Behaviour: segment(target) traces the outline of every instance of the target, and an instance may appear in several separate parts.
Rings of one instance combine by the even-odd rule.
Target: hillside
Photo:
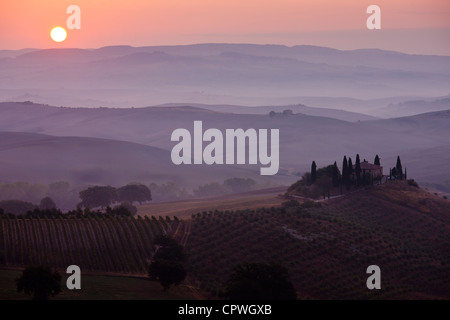
[[[186,249],[189,255],[190,266],[189,270],[194,277],[197,285],[215,295],[220,293],[222,280],[231,272],[233,266],[242,262],[279,262],[288,268],[300,298],[309,299],[450,299],[450,251],[448,245],[450,238],[450,202],[404,183],[391,183],[323,203],[320,207],[302,206],[297,208],[248,210],[232,212],[214,212],[199,214],[193,221]],[[366,289],[366,268],[373,264],[380,266],[382,274],[382,290],[373,292]]]
[[[200,165],[187,167],[177,166],[172,163],[169,151],[146,145],[114,140],[83,137],[58,137],[34,133],[0,132],[0,169],[2,173],[0,181],[5,182],[23,181],[45,183],[60,181],[67,181],[77,186],[97,184],[118,186],[132,182],[153,183],[163,183],[171,181],[183,186],[192,187],[197,185],[214,181],[222,182],[229,177],[249,177],[259,182],[275,181],[270,177],[261,177],[259,173],[259,167],[253,166],[247,167],[227,166],[213,167],[205,165]],[[292,178],[286,177],[278,177],[277,181],[291,182]]]
[[[376,117],[370,116],[362,113],[352,112],[336,109],[327,108],[309,107],[301,104],[293,105],[256,106],[252,107],[232,105],[220,105],[194,104],[191,103],[188,105],[200,108],[220,112],[238,114],[262,114],[266,115],[273,111],[281,114],[285,110],[292,110],[293,113],[301,113],[306,115],[331,118],[344,121],[352,122],[372,120],[378,119]],[[187,104],[183,104],[172,103],[161,105],[161,107],[181,107]]]
[[[33,265],[46,265],[62,270],[75,263],[84,271],[93,273],[120,275],[136,275],[145,276],[147,272],[147,266],[156,249],[153,243],[153,238],[157,235],[164,233],[172,234],[179,225],[179,221],[144,217],[133,218],[113,216],[64,216],[39,218],[35,217],[19,218],[0,215],[0,266],[9,268]]]
[[[333,159],[340,163],[344,152],[353,157],[358,153],[370,161],[378,154],[387,173],[388,168],[394,165],[397,155],[400,155],[409,174],[421,183],[438,186],[444,191],[450,192],[446,181],[450,180],[450,174],[447,164],[450,160],[448,151],[450,131],[448,124],[448,110],[407,117],[371,121],[349,122],[326,117],[298,114],[271,117],[267,114],[239,114],[219,112],[190,106],[174,106],[114,109],[110,108],[62,108],[29,103],[0,103],[0,125],[2,131],[15,132],[24,132],[64,137],[98,138],[121,141],[116,150],[109,149],[103,158],[77,157],[78,161],[75,166],[87,167],[96,166],[102,160],[110,163],[100,167],[105,183],[112,183],[105,178],[111,175],[108,166],[112,166],[115,171],[111,176],[126,175],[127,170],[131,170],[124,184],[133,180],[142,181],[148,175],[140,168],[159,168],[157,177],[151,176],[147,180],[157,179],[164,181],[184,179],[177,173],[187,177],[194,171],[202,182],[187,178],[184,180],[191,186],[213,181],[223,182],[222,177],[236,176],[228,166],[200,167],[193,166],[174,169],[166,160],[154,161],[148,158],[171,159],[167,156],[157,157],[162,151],[150,156],[143,146],[134,146],[127,157],[121,150],[124,141],[164,149],[167,155],[175,144],[170,141],[171,132],[178,128],[185,128],[192,131],[194,120],[202,120],[205,128],[216,128],[222,131],[231,128],[280,129],[280,173],[270,178],[282,185],[290,184],[296,177],[285,177],[293,172],[304,172],[310,169],[311,160],[315,160],[319,166]],[[2,157],[13,163],[13,167],[3,166],[5,172],[16,172],[14,162],[28,161],[30,167],[35,166],[31,163],[36,151],[26,146],[19,159],[5,153]],[[62,164],[53,162],[63,154],[48,159],[45,165],[58,167]],[[49,179],[35,169],[30,175],[35,179]],[[254,179],[260,166],[251,167],[247,166],[238,170],[254,170]],[[121,161],[109,161],[108,154],[120,155]],[[7,177],[14,180],[28,179],[19,173],[18,178]],[[79,149],[78,156],[90,151],[86,149]],[[432,150],[436,157],[430,157],[427,150]],[[138,156],[139,152],[144,152],[144,156]],[[434,165],[423,165],[431,161]],[[68,163],[73,163],[71,159],[67,159]],[[81,179],[89,183],[90,179]]]
[[[0,222],[0,267],[19,267],[32,263],[45,263],[60,269],[76,260],[83,270],[99,274],[145,275],[145,269],[154,249],[152,243],[154,235],[166,230],[183,244],[188,255],[187,268],[189,276],[186,284],[209,294],[209,298],[217,297],[223,288],[222,284],[236,264],[247,262],[277,262],[288,268],[300,299],[450,299],[450,251],[448,245],[450,238],[450,201],[403,182],[392,182],[320,203],[306,203],[294,208],[271,207],[230,211],[210,203],[211,207],[180,222],[176,220],[142,218],[86,217],[28,219],[1,217]],[[374,264],[381,267],[382,288],[379,292],[366,290],[367,267]]]
[[[395,104],[390,104],[383,108],[377,110],[381,117],[386,115],[393,116],[407,116],[419,114],[426,112],[431,112],[435,111],[448,110],[450,109],[450,98],[448,97],[432,100],[410,100]]]

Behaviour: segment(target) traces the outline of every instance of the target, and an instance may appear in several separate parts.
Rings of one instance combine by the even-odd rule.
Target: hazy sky
[[[216,42],[225,43],[248,43],[293,45],[308,44],[347,49],[375,47],[413,53],[450,54],[450,0],[224,0],[0,0],[0,49],[67,47],[94,48],[109,45],[167,45]],[[68,38],[62,43],[54,43],[48,35],[54,26],[66,27],[66,9],[71,3],[81,7],[81,30],[68,30]],[[366,29],[367,7],[373,3],[381,7],[382,30],[370,30]]]

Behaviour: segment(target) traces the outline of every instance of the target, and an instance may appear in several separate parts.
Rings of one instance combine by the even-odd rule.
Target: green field
[[[62,274],[62,292],[51,299],[58,300],[177,300],[186,299],[190,300],[198,298],[198,294],[192,289],[185,285],[174,287],[165,292],[159,283],[150,281],[144,278],[121,277],[88,275],[82,275],[81,282],[81,290],[68,290],[64,284],[67,278],[65,274]],[[31,299],[31,297],[16,291],[15,279],[20,276],[21,271],[13,270],[0,270],[0,300],[12,300]]]

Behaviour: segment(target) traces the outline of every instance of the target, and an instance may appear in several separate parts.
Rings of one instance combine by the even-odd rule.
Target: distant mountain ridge
[[[82,106],[136,106],[155,105],[180,101],[190,103],[247,105],[288,104],[309,104],[299,97],[349,97],[361,99],[378,99],[395,96],[416,97],[442,96],[450,86],[450,57],[440,56],[412,55],[375,49],[344,51],[328,48],[309,46],[296,46],[233,44],[200,44],[196,45],[139,47],[120,46],[95,49],[56,49],[13,51],[0,52],[0,66],[3,76],[0,80],[0,101],[24,101],[28,95],[33,101],[55,105]],[[399,101],[391,98],[386,104],[376,106],[380,108]],[[357,106],[346,111],[365,113]]]

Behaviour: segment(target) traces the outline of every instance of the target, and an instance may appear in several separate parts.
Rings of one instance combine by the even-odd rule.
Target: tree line
[[[291,186],[288,191],[296,189],[306,195],[314,198],[320,195],[329,197],[332,188],[340,188],[341,194],[344,187],[348,192],[352,187],[357,188],[380,183],[383,178],[383,175],[373,175],[361,167],[361,162],[359,154],[357,154],[354,165],[351,157],[344,156],[340,170],[336,161],[331,165],[318,169],[315,161],[312,161],[311,170],[303,175],[302,179]],[[402,163],[398,155],[396,165],[390,169],[389,176],[389,180],[402,180],[407,179],[406,167],[403,171]],[[380,156],[376,155],[374,159],[373,164],[377,166],[381,166]]]

